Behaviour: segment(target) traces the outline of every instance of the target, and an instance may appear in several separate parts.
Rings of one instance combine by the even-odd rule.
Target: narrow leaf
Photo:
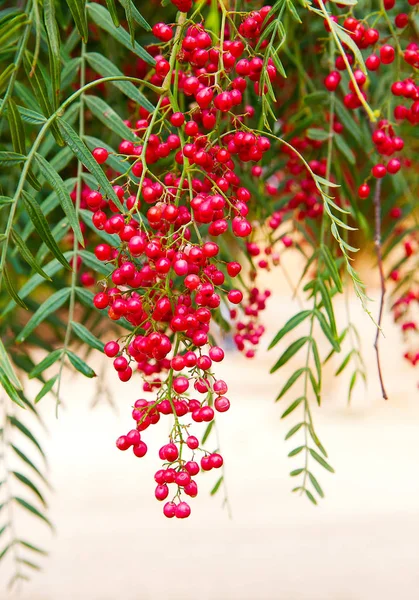
[[[72,320],[71,325],[73,330],[80,339],[89,345],[89,346],[102,352],[104,351],[104,343],[99,340],[96,336],[83,325]]]
[[[46,460],[45,454],[42,448],[37,440],[28,428],[18,419],[14,416],[9,416],[9,420],[12,426],[14,426],[36,446],[43,458]]]
[[[47,275],[39,264],[34,258],[32,254],[26,244],[17,232],[13,228],[11,234],[11,235],[14,242],[22,257],[32,269],[41,275],[45,280],[52,281],[50,277]]]
[[[44,359],[32,369],[29,374],[29,378],[34,378],[39,376],[45,370],[54,364],[57,360],[61,358],[63,350],[61,349],[57,349],[52,352],[46,355]]]
[[[51,391],[55,383],[58,378],[58,374],[56,374],[56,375],[46,382],[38,393],[35,399],[35,404],[36,404],[46,395]]]
[[[47,36],[49,51],[50,73],[51,77],[52,91],[53,106],[55,110],[59,108],[60,92],[61,64],[60,59],[60,37],[55,12],[55,0],[44,0],[44,19]]]
[[[310,338],[306,336],[304,336],[293,342],[281,356],[272,368],[271,367],[270,373],[274,373],[281,367],[289,361],[304,345]]]
[[[88,40],[88,26],[86,12],[86,0],[66,0],[68,6],[73,17],[75,23],[82,39],[85,44]]]
[[[134,42],[134,46],[132,46],[129,34],[124,29],[115,27],[111,20],[108,11],[103,7],[98,4],[88,3],[88,10],[92,18],[97,25],[109,33],[121,44],[141,58],[147,63],[151,65],[156,63],[149,53],[144,50],[137,42]]]
[[[115,133],[120,137],[135,142],[139,142],[138,138],[124,122],[120,116],[103,100],[99,96],[87,95],[86,94],[85,99],[86,104],[94,116],[100,120],[104,125]]]
[[[89,378],[96,377],[96,373],[79,357],[75,354],[69,350],[67,350],[66,353],[71,363],[76,370],[81,373],[85,376]]]
[[[327,470],[332,473],[336,472],[334,470],[314,449],[310,448],[310,453],[313,458],[322,466]]]
[[[38,498],[44,506],[46,509],[47,505],[47,504],[43,496],[35,484],[23,474],[16,471],[12,471],[13,475],[23,484],[27,486]]]
[[[82,246],[84,246],[84,239],[81,230],[75,207],[61,177],[51,165],[44,157],[37,153],[36,155],[36,159],[42,173],[56,193],[58,197],[60,204],[77,239]]]
[[[70,266],[63,255],[51,233],[49,225],[38,203],[32,199],[30,195],[22,191],[22,196],[25,207],[32,222],[38,234],[60,263],[67,269],[71,270]]]
[[[11,400],[17,404],[22,408],[26,408],[18,393],[15,388],[11,383],[9,379],[5,374],[1,368],[0,371],[0,384],[3,388]]]
[[[27,336],[31,334],[34,329],[51,314],[57,311],[68,299],[71,292],[71,288],[64,288],[59,290],[49,297],[38,309],[17,337],[15,341],[20,342],[24,341]]]
[[[22,385],[15,371],[6,349],[1,339],[0,340],[0,367],[11,383],[17,390],[23,390]]]
[[[87,147],[71,126],[62,119],[60,119],[61,130],[65,141],[75,155],[80,161],[92,174],[94,176],[106,195],[110,198],[122,212],[124,209],[116,194],[103,171],[96,161]],[[94,6],[99,7],[99,5]]]
[[[54,530],[54,528],[51,522],[47,517],[31,504],[22,498],[18,497],[15,497],[14,500],[23,508],[30,512],[37,517],[42,520],[53,530]]]
[[[287,333],[296,327],[308,317],[312,314],[312,310],[303,310],[295,315],[289,319],[282,329],[277,333],[270,344],[268,348],[269,349],[273,348]]]

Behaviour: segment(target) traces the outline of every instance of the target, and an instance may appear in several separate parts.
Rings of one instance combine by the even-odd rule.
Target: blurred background
[[[39,405],[49,433],[37,431],[49,458],[53,494],[49,494],[50,516],[57,528],[54,537],[43,523],[16,510],[18,528],[51,554],[42,561],[44,569],[22,586],[20,593],[4,591],[12,568],[7,560],[0,565],[1,600],[117,600],[231,600],[350,600],[416,598],[419,584],[419,482],[418,469],[419,447],[417,372],[404,361],[400,333],[387,314],[382,325],[386,336],[381,339],[383,370],[390,400],[381,399],[373,347],[375,328],[354,297],[349,298],[351,314],[361,335],[369,385],[356,384],[350,406],[346,403],[350,369],[337,379],[334,375],[343,357],[334,357],[326,369],[322,408],[313,408],[314,424],[336,473],[315,469],[326,496],[317,507],[290,492],[295,483],[288,473],[301,465],[301,457],[286,458],[296,439],[284,443],[284,436],[299,416],[295,412],[283,421],[279,416],[297,395],[298,389],[275,405],[277,392],[303,358],[299,357],[271,377],[268,371],[286,346],[267,352],[266,347],[278,329],[294,313],[297,305],[290,300],[291,293],[279,266],[277,277],[270,276],[265,285],[274,290],[262,319],[267,329],[263,347],[253,361],[231,350],[216,371],[228,383],[232,409],[218,418],[219,443],[226,464],[226,488],[221,487],[215,496],[208,495],[218,477],[214,471],[198,476],[199,495],[191,501],[192,515],[187,521],[169,520],[162,515],[162,505],[155,500],[153,475],[160,464],[157,454],[168,425],[163,421],[143,435],[150,451],[143,460],[115,450],[114,440],[131,427],[130,406],[142,393],[139,378],[121,385],[109,364],[96,353],[89,361],[100,377],[90,380],[67,373],[63,389],[64,404],[56,421],[54,399],[48,395]],[[336,297],[336,316],[341,327],[345,324],[345,299]],[[370,281],[371,310],[378,312],[376,281]],[[209,450],[218,444],[214,435],[206,444]],[[222,502],[227,492],[232,517]],[[38,390],[37,383],[30,383],[34,395]],[[365,264],[364,276],[374,265]],[[292,264],[286,266],[294,279]]]

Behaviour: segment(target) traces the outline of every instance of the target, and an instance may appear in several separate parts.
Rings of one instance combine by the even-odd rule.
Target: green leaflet
[[[49,225],[38,203],[32,199],[30,195],[23,191],[22,192],[22,197],[25,207],[34,226],[36,231],[43,241],[48,247],[60,263],[67,269],[71,270],[70,266],[58,246],[55,240],[51,234]]]
[[[18,505],[25,509],[29,512],[36,516],[43,521],[54,531],[54,527],[49,519],[35,507],[31,504],[22,498],[16,496],[14,499]]]
[[[119,0],[120,4],[124,7],[128,23],[129,24],[129,18],[128,13],[131,19],[143,27],[147,31],[151,31],[151,27],[145,19],[140,13],[136,7],[132,0]],[[130,30],[131,30],[131,26],[129,25]]]
[[[56,375],[46,382],[38,393],[35,399],[35,404],[36,404],[46,395],[51,391],[55,383],[58,378],[58,374],[56,374]]]
[[[61,177],[44,157],[37,153],[36,155],[36,159],[42,173],[51,186],[57,194],[60,204],[77,239],[82,246],[84,246],[84,239],[81,230],[75,207]]]
[[[71,292],[71,288],[66,288],[59,290],[50,296],[38,309],[33,315],[16,339],[17,342],[21,342],[25,340],[25,338],[29,336],[35,328],[51,314],[57,311],[69,298]]]
[[[87,95],[85,97],[85,102],[88,107],[94,116],[100,120],[104,125],[123,139],[127,139],[133,142],[138,142],[138,138],[124,122],[122,119],[107,103],[97,96]]]
[[[106,31],[116,39],[121,44],[141,58],[150,65],[156,64],[154,60],[149,53],[136,42],[132,46],[130,36],[122,27],[117,28],[113,23],[107,10],[99,4],[89,3],[87,7],[91,17],[98,26]]]
[[[281,356],[272,368],[271,367],[270,373],[274,373],[276,371],[292,358],[303,346],[306,342],[310,340],[310,337],[304,336],[293,342]]]
[[[62,349],[57,349],[52,352],[47,354],[44,359],[31,370],[29,374],[29,378],[34,378],[39,376],[45,370],[54,364],[58,360],[61,358],[63,351]]]
[[[47,117],[49,117],[53,114],[54,110],[53,106],[50,101],[48,94],[48,87],[43,75],[38,65],[33,71],[32,68],[33,57],[27,50],[24,55],[24,66],[33,91],[43,114]],[[51,124],[51,130],[58,145],[63,146],[64,143],[56,123]]]
[[[269,350],[273,348],[286,334],[296,327],[313,313],[311,310],[303,310],[295,315],[289,319],[282,329],[280,329],[273,339],[268,348]]]
[[[0,384],[11,400],[17,404],[22,408],[26,408],[18,393],[15,388],[10,381],[1,368],[0,369]]]
[[[70,350],[66,350],[66,354],[70,362],[74,368],[85,376],[89,378],[96,377],[96,374],[83,360]]]
[[[102,352],[104,351],[104,343],[99,340],[93,333],[86,328],[83,324],[72,321],[71,325],[74,332],[79,338],[91,347],[98,350]]]
[[[122,211],[124,210],[116,194],[103,171],[93,157],[91,153],[85,144],[71,126],[67,122],[61,119],[59,121],[63,137],[65,141],[75,155],[92,174],[96,179],[103,191],[115,204]]]
[[[81,37],[84,43],[87,43],[88,39],[88,26],[86,12],[86,0],[65,0],[69,8]]]
[[[114,0],[106,0],[106,5],[113,22],[113,24],[118,28],[120,24]]]
[[[22,385],[18,377],[10,360],[6,349],[1,339],[0,340],[0,367],[11,383],[17,390],[22,390]]]
[[[123,72],[118,69],[107,57],[95,52],[86,53],[86,58],[91,67],[99,74],[103,77],[107,77],[124,76]],[[128,81],[113,81],[112,84],[123,92],[127,96],[137,103],[146,108],[149,112],[153,112],[155,108],[153,104],[140,92],[132,82]]]
[[[35,484],[27,477],[23,474],[17,471],[12,471],[12,472],[16,479],[26,486],[26,487],[32,491],[41,502],[45,508],[47,508],[47,504],[44,497]]]
[[[53,99],[52,103],[55,110],[58,109],[60,102],[60,84],[61,72],[60,49],[60,37],[55,12],[55,0],[44,0],[44,20],[48,43],[49,51],[49,57],[52,92]]]
[[[13,229],[12,230],[11,235],[14,242],[22,257],[32,269],[41,275],[45,280],[52,281],[50,277],[45,273],[39,264],[34,258],[28,247],[18,233]]]

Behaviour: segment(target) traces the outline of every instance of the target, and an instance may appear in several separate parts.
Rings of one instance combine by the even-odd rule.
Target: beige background
[[[337,474],[316,470],[327,496],[317,508],[289,492],[295,482],[287,474],[302,463],[300,457],[286,458],[292,446],[283,439],[296,417],[281,421],[280,414],[293,396],[276,405],[273,401],[277,392],[302,357],[274,377],[267,372],[285,345],[269,353],[262,351],[257,360],[249,361],[232,352],[216,371],[230,384],[231,411],[218,419],[222,452],[226,462],[226,476],[233,518],[221,509],[222,491],[213,499],[208,494],[217,477],[213,471],[199,477],[200,494],[192,503],[192,518],[182,522],[165,519],[154,496],[153,472],[160,466],[156,451],[168,428],[164,423],[145,433],[150,453],[142,460],[115,450],[114,440],[131,426],[130,405],[141,393],[139,380],[121,385],[106,362],[106,380],[116,405],[116,413],[104,399],[93,411],[90,407],[97,382],[67,375],[64,387],[65,408],[56,422],[52,398],[43,399],[41,409],[50,430],[50,437],[40,434],[50,459],[50,474],[56,493],[50,496],[50,514],[57,527],[57,536],[52,537],[45,527],[19,513],[19,525],[25,536],[50,548],[51,556],[43,561],[44,571],[35,574],[18,596],[4,591],[11,564],[5,562],[0,569],[0,599],[43,600],[215,600],[367,600],[414,599],[419,597],[419,478],[418,474],[419,432],[418,373],[403,361],[399,333],[388,317],[384,323],[383,364],[390,399],[387,403],[380,398],[373,350],[374,328],[353,298],[350,308],[362,335],[369,379],[368,389],[357,386],[350,409],[346,404],[346,390],[350,372],[336,379],[332,376],[339,363],[336,359],[327,372],[322,409],[313,409],[317,429]],[[278,277],[278,287],[263,318],[269,329],[264,345],[297,307],[289,301],[290,292],[283,278]],[[344,302],[337,301],[338,323],[344,327]]]

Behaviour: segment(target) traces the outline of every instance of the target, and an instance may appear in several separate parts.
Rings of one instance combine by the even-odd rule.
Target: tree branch
[[[385,387],[381,367],[379,347],[379,338],[381,330],[381,326],[386,290],[382,259],[381,236],[381,187],[382,181],[378,178],[376,185],[374,196],[375,226],[375,231],[374,242],[380,276],[381,292],[379,312],[376,335],[374,345],[375,350],[379,377],[383,397],[386,401],[388,397]]]

